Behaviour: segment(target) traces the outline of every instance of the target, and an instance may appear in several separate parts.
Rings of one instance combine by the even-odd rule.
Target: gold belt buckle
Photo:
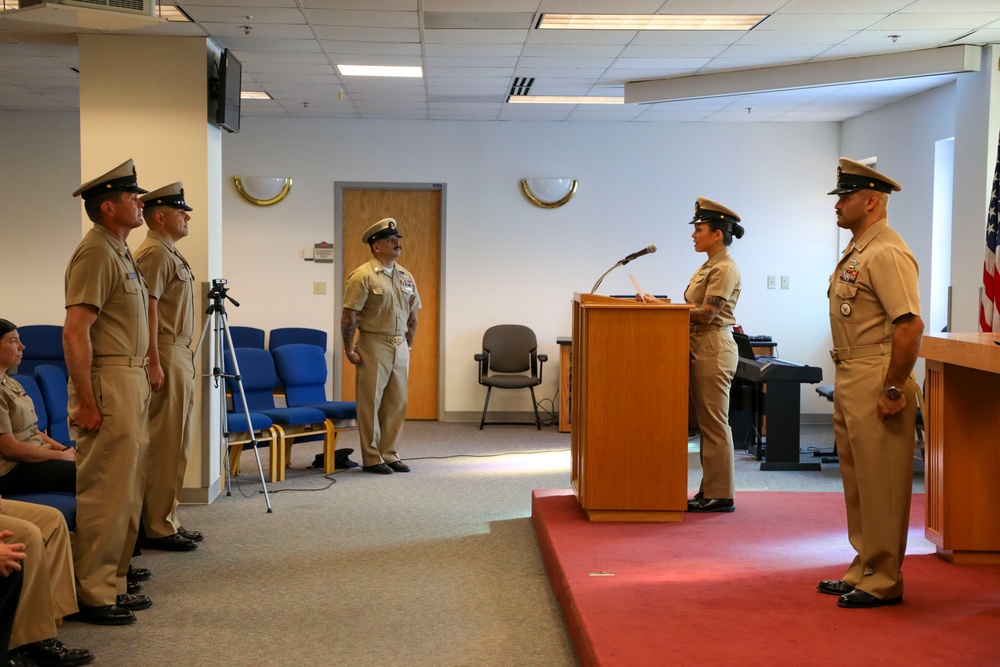
[[[389,338],[389,342],[394,346],[399,346],[404,340],[403,336],[398,335],[394,335]]]
[[[835,363],[839,362],[837,351],[833,349],[832,348],[829,352],[832,359]]]

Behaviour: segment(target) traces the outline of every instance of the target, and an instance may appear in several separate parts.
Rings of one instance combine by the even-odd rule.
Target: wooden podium
[[[997,333],[942,333],[923,336],[920,355],[926,359],[926,404],[923,411],[926,428],[925,483],[926,501],[926,538],[937,546],[938,556],[955,563],[1000,563],[1000,346],[994,343]]]
[[[643,304],[635,301],[594,295],[576,294],[573,303],[572,408],[572,483],[581,506],[592,521],[682,522],[687,500],[687,443],[690,304]]]

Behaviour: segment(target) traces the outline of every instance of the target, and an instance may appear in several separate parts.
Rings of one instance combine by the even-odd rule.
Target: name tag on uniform
[[[412,279],[406,277],[401,280],[401,285],[403,290],[410,293],[414,292],[414,283]]]

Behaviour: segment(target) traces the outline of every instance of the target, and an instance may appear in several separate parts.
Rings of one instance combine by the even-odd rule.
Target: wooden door
[[[362,234],[372,224],[385,217],[394,218],[403,237],[399,263],[413,274],[423,307],[418,313],[418,325],[410,360],[409,379],[409,397],[406,419],[437,420],[438,412],[441,215],[441,190],[347,189],[343,190],[343,281],[356,268],[371,258],[370,248],[361,241]],[[353,365],[344,361],[342,375],[342,400],[355,401],[355,374]],[[343,356],[343,344],[338,335],[334,350]],[[340,312],[334,329],[339,333]]]

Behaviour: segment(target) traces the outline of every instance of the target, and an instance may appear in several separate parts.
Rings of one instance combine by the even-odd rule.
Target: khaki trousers
[[[903,388],[907,406],[902,412],[884,421],[878,418],[876,406],[883,389],[883,380],[891,357],[885,355],[842,361],[836,365],[834,404],[834,432],[844,487],[847,512],[849,541],[858,554],[843,577],[844,581],[876,597],[884,599],[903,595],[903,579],[901,567],[906,548],[913,479],[913,466],[918,388],[911,375]]]
[[[408,380],[409,350],[405,342],[394,346],[382,335],[360,333],[357,350],[362,361],[356,370],[356,393],[357,421],[363,465],[367,466],[399,460],[397,446],[405,419],[408,394]]]
[[[700,432],[700,458],[703,471],[701,490],[705,498],[716,499],[734,499],[734,446],[729,420],[730,390],[738,360],[738,351],[730,330],[718,328],[699,331],[690,335],[690,387]]]
[[[83,604],[95,606],[116,604],[116,594],[126,594],[126,574],[136,540],[142,505],[148,438],[149,381],[144,368],[120,366],[94,367],[91,374],[93,389],[103,420],[99,431],[76,430],[77,452],[77,518],[73,553],[77,580],[77,596]],[[71,415],[79,403],[72,380],[70,384],[69,409]]]
[[[149,443],[143,499],[142,517],[147,537],[152,538],[166,537],[175,534],[180,526],[176,513],[183,485],[193,432],[194,380],[193,353],[189,347],[181,345],[159,345],[158,350],[166,381],[161,390],[151,394],[149,413]]]
[[[56,620],[78,611],[76,598],[70,538],[65,520],[59,511],[48,506],[0,498],[0,530],[9,530],[15,534],[6,543],[24,543],[26,559],[22,561],[23,581],[20,600],[14,620],[10,649],[56,636]]]

